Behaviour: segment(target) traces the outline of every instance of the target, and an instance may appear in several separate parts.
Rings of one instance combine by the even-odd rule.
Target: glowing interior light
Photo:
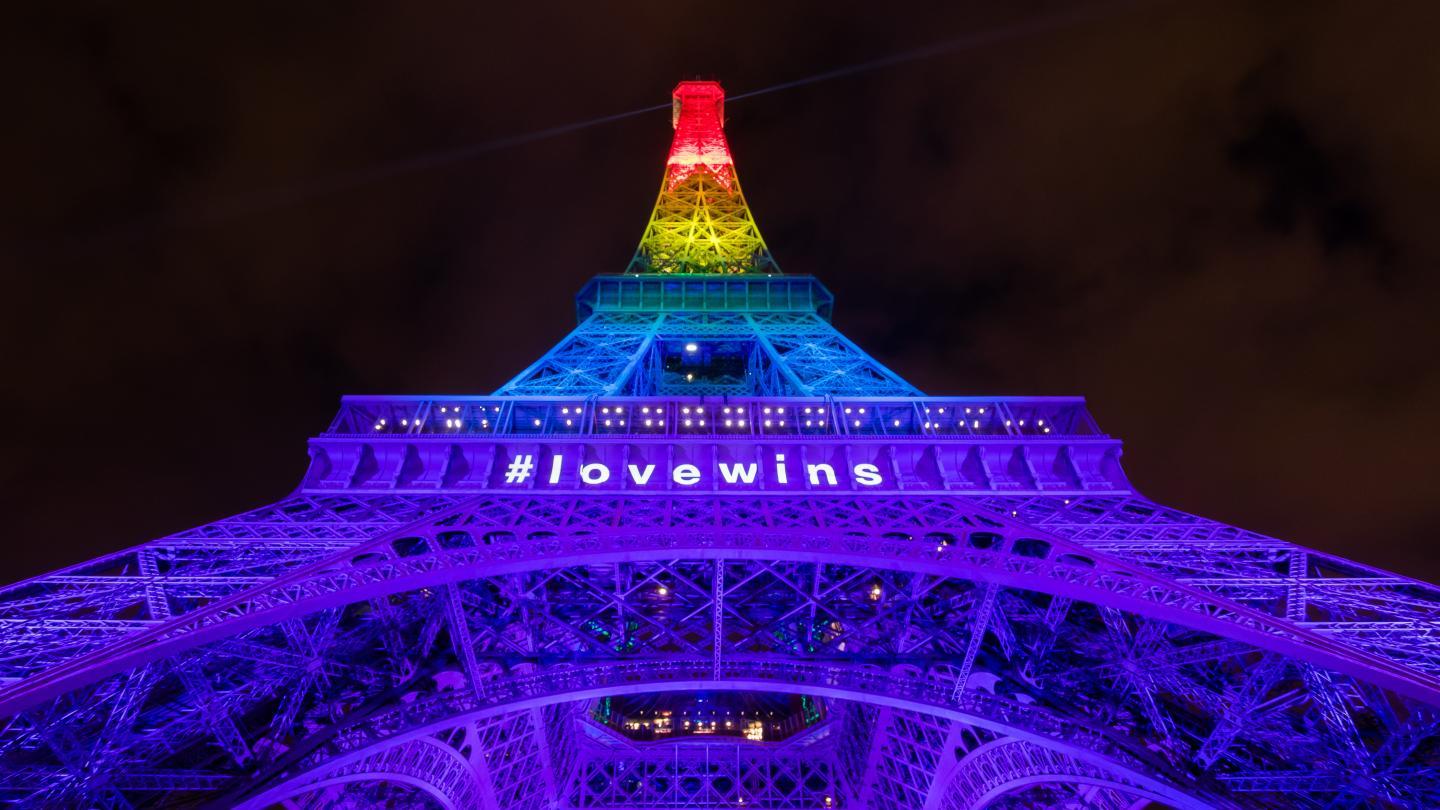
[[[894,426],[898,427],[900,424],[900,420],[898,419],[894,419],[893,422],[893,426]]]
[[[979,420],[974,420],[972,424],[972,428],[977,429],[981,426]]]
[[[877,601],[883,596],[883,589],[879,583],[874,583],[869,592],[869,596],[872,601]]]
[[[565,419],[565,424],[568,426],[573,426],[573,420],[569,419]]]
[[[615,411],[617,414],[625,412],[623,406],[615,406]]]
[[[733,420],[729,419],[725,419],[725,426],[729,427],[733,427]]]
[[[1018,424],[1022,427],[1025,425],[1025,420],[1021,419]]]
[[[656,593],[661,597],[668,596],[669,591],[667,587],[662,585],[657,588]]]
[[[569,409],[568,407],[564,407],[563,409],[562,407],[562,415],[567,414],[569,414]]]
[[[822,427],[825,425],[825,421],[823,419],[818,421],[818,425]]]
[[[626,424],[624,419],[620,419],[622,420],[619,420],[619,425],[623,427]]]
[[[534,420],[533,418],[533,425],[537,427],[541,425],[541,421],[539,418],[535,418]]]
[[[1043,429],[1043,432],[1047,434],[1051,432],[1051,430],[1048,426]]]
[[[746,426],[746,420],[744,419],[739,419],[738,421],[738,425],[742,427]]]
[[[694,379],[694,374],[692,373],[687,373],[686,378],[687,382],[693,381]]]
[[[1006,427],[1010,427],[1012,425],[1012,421],[1010,420],[1006,420],[1004,424],[1005,424]]]
[[[646,406],[642,408],[642,413],[646,414],[650,413],[650,407]]]
[[[685,419],[684,421],[684,425],[688,427],[693,425],[693,423],[691,419]]]
[[[765,414],[769,414],[773,411],[771,407],[766,407],[762,410]]]
[[[609,414],[611,410],[607,407],[603,407],[602,410],[602,414]]]
[[[683,413],[688,414],[692,411],[689,407],[685,407],[682,409]]]
[[[771,427],[772,425],[772,420],[768,419],[764,420],[764,426],[767,427]]]
[[[1044,421],[1044,419],[1037,420],[1037,425],[1042,426],[1044,426]]]
[[[858,427],[860,426],[860,422],[857,418],[857,420],[853,420],[853,425],[854,427]]]
[[[812,408],[811,407],[807,407],[804,409],[804,413],[808,414],[812,412]]]
[[[979,408],[978,411],[980,414],[984,414],[985,412],[985,408],[981,407],[983,408]]]
[[[705,424],[706,424],[704,419],[700,419],[699,422],[699,426],[705,426]]]
[[[648,427],[653,426],[653,419],[646,419],[644,424]]]
[[[685,345],[685,351],[689,353],[693,353],[698,351],[698,345],[692,342]]]
[[[439,410],[442,414],[447,412],[446,411],[446,407],[445,406],[441,406]]]
[[[806,420],[804,424],[808,427],[813,425],[813,424],[812,420]]]
[[[731,413],[731,408],[727,406],[723,410],[723,411],[726,415]]]
[[[383,426],[378,423],[374,425],[374,430],[378,431],[382,429]]]
[[[843,411],[847,414],[851,414],[852,413],[852,409],[848,407]]]
[[[862,407],[857,410],[861,414],[865,414],[867,410],[863,407]]]
[[[607,426],[607,427],[612,425],[612,420],[608,419],[607,418],[604,422],[605,426]]]
[[[408,420],[406,419],[402,419],[402,423],[401,421],[402,426],[408,426]]]
[[[942,407],[938,409],[938,413],[942,414],[945,413],[945,409]]]
[[[386,425],[388,419],[384,418],[380,418],[378,423],[382,425]]]

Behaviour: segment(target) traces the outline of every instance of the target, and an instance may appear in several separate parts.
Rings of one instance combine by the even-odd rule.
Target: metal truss
[[[1066,753],[1109,773],[1110,789],[1150,775],[1144,791],[1179,798],[1256,789],[1270,768],[1294,783],[1288,764],[1303,750],[1320,759],[1348,751],[1343,768],[1393,786],[1394,795],[1430,795],[1415,757],[1425,757],[1434,719],[1403,693],[1431,694],[1430,679],[1395,668],[1391,692],[1367,682],[1385,674],[1387,663],[1097,553],[959,499],[764,499],[751,503],[674,499],[495,498],[464,502],[235,597],[219,600],[117,644],[106,654],[59,666],[6,691],[9,706],[32,705],[18,714],[10,763],[30,773],[56,773],[54,738],[42,746],[59,712],[65,728],[88,739],[122,738],[103,747],[151,763],[160,751],[213,751],[207,778],[267,785],[283,773],[306,773],[301,789],[411,737],[502,716],[506,740],[533,740],[531,753],[510,758],[538,763],[543,735],[523,708],[639,689],[691,687],[791,689],[883,706],[863,792],[876,802],[924,804],[954,720]],[[179,705],[135,697],[128,704],[148,707],[127,719],[112,720],[121,702],[95,697],[121,689],[142,664],[152,674],[131,688],[187,696]],[[1348,789],[1333,769],[1316,782],[1337,793]],[[218,723],[219,718],[264,717],[264,723]],[[341,775],[380,773],[364,764]],[[1058,621],[1053,606],[1062,597],[1069,604]],[[323,678],[304,662],[323,660]]]
[[[555,347],[497,391],[496,396],[576,397],[678,395],[690,396],[757,395],[812,397],[917,396],[918,391],[851,342],[817,313],[736,313],[726,316],[685,313],[617,313],[601,311],[590,315]],[[685,345],[694,343],[701,338],[706,352],[719,351],[735,363],[727,375],[697,374],[680,365],[667,372],[667,359],[683,354]],[[462,422],[483,431],[481,416]],[[795,279],[783,279],[773,283],[791,285]],[[429,422],[436,431],[444,420]]]
[[[578,328],[493,396],[350,397],[311,448],[312,465],[297,493],[281,502],[0,589],[0,799],[25,807],[276,806],[295,808],[397,806],[507,810],[754,807],[946,810],[975,807],[1440,807],[1440,588],[1158,505],[1136,494],[1119,464],[1120,442],[1100,431],[1079,397],[927,398],[833,329],[831,294],[813,278],[778,275],[744,203],[724,136],[719,86],[688,82],[677,89],[676,135],[659,204],[629,275],[597,277],[577,296]],[[798,734],[777,740],[695,735],[640,741],[594,719],[599,702],[650,695],[697,701],[717,691],[787,696],[821,705]],[[661,472],[641,482],[630,468],[649,464]]]
[[[673,94],[673,125],[675,133],[657,202],[630,267],[631,273],[729,274],[778,272],[778,268],[763,240],[743,195],[723,129],[723,91],[717,82],[680,82]]]

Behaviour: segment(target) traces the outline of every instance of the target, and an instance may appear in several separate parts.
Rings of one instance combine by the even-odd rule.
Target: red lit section
[[[717,81],[686,81],[678,84],[673,93],[672,123],[675,133],[667,163],[668,185],[672,190],[698,171],[713,175],[719,184],[726,188],[732,186],[733,162],[723,130],[724,91]]]

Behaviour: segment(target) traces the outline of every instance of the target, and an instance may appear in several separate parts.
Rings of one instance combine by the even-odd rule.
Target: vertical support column
[[[557,786],[557,776],[551,750],[550,740],[544,714],[544,708],[533,708],[528,711],[529,719],[534,729],[535,742],[542,765],[541,770],[544,780],[545,807],[558,807],[560,793]]]
[[[712,581],[712,602],[714,614],[713,623],[713,679],[717,681],[721,680],[723,659],[722,647],[724,638],[723,629],[724,619],[725,561],[721,559],[715,559]]]
[[[871,743],[865,767],[858,784],[855,805],[860,808],[869,808],[873,806],[874,790],[880,760],[884,755],[884,751],[889,739],[893,711],[888,707],[883,707],[876,716],[874,730],[871,736]]]
[[[139,571],[145,580],[144,585],[146,603],[152,619],[161,620],[170,618],[171,613],[164,589],[159,580],[158,564],[155,558],[155,550],[147,545],[136,553]]]
[[[968,725],[955,719],[951,724],[924,803],[923,810],[938,810],[951,780],[959,764],[955,751],[963,743],[962,734]]]
[[[484,698],[484,688],[474,651],[473,641],[466,618],[459,582],[445,586],[447,619],[453,647],[463,666],[470,688],[477,698]]]
[[[1289,556],[1288,581],[1286,587],[1286,618],[1290,621],[1300,622],[1306,620],[1306,595],[1303,582],[1308,572],[1308,553],[1299,547],[1291,547]]]
[[[999,587],[993,583],[986,583],[980,603],[971,616],[970,625],[970,636],[960,670],[957,674],[954,688],[951,697],[952,703],[960,703],[966,684],[991,619]]]

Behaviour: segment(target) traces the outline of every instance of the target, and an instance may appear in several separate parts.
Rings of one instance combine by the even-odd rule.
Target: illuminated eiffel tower
[[[1099,429],[1080,398],[924,396],[833,329],[831,295],[814,277],[781,275],[745,203],[723,128],[723,90],[713,82],[684,82],[675,90],[674,141],[654,213],[627,274],[595,277],[577,296],[579,327],[492,396],[347,396],[332,424],[310,443],[311,465],[296,494],[280,502],[5,588],[0,594],[0,795],[28,807],[214,807],[673,808],[1268,807],[1439,806],[1440,593],[1432,586],[1159,505],[1136,493],[1120,465],[1120,442]]]

